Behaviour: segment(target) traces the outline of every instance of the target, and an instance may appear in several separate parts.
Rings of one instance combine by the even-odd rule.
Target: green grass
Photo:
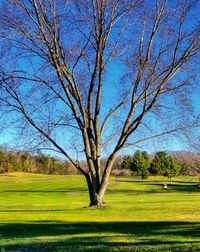
[[[106,197],[106,207],[99,209],[88,208],[88,196],[85,181],[81,176],[60,176],[21,174],[14,174],[0,175],[0,252],[26,252],[35,251],[40,252],[91,251],[153,251],[200,251],[200,192],[197,188],[197,178],[183,177],[174,178],[174,182],[168,183],[169,189],[164,191],[161,184],[166,183],[166,179],[161,177],[153,177],[144,181],[136,177],[121,178],[119,183],[115,183],[115,178],[111,178]]]

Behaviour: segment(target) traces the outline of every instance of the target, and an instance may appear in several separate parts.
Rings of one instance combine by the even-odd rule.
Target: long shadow
[[[154,188],[143,190],[137,190],[131,189],[133,190],[127,189],[109,188],[108,187],[108,192],[121,193],[141,194],[148,193],[157,193],[163,191],[163,187],[163,184],[166,184],[166,181],[165,183],[147,183],[146,181],[145,185],[154,186]],[[167,185],[168,185],[168,189],[166,190],[164,190],[166,192],[172,190],[170,191],[181,192],[199,192],[200,194],[200,190],[198,187],[198,183],[190,184],[189,183],[187,184],[172,183],[168,182]],[[125,182],[127,181],[122,181]]]
[[[92,222],[72,223],[44,221],[39,222],[27,223],[6,223],[0,225],[0,245],[2,240],[5,251],[44,251],[46,252],[53,251],[57,252],[62,251],[142,251],[200,251],[200,222],[149,222]],[[12,240],[16,241],[16,244],[5,243],[5,240]],[[128,237],[127,241],[123,242],[122,241],[124,237]],[[155,249],[155,247],[161,248],[161,250]]]
[[[106,190],[110,193],[126,194],[135,195],[154,194],[159,193],[167,193],[171,191],[172,192],[190,193],[200,193],[200,190],[196,187],[189,187],[181,188],[177,186],[173,186],[172,188],[169,184],[168,189],[163,189],[162,186],[153,189],[147,190],[134,190],[118,189],[114,190],[110,189]]]
[[[172,181],[173,183],[186,184],[192,184],[197,185],[198,183],[198,181],[188,181],[190,180],[185,181],[173,180]]]
[[[110,193],[118,194],[122,194],[125,193],[123,194],[136,195],[141,195],[155,193],[160,193],[160,192],[162,188],[160,187],[159,189],[157,188],[149,190],[134,190],[118,189],[108,189],[107,192]]]
[[[153,188],[144,190],[124,189],[118,189],[117,187],[111,188],[113,187],[108,188],[107,191],[109,193],[120,193],[118,194],[124,193],[134,195],[148,194],[164,192],[168,192],[172,191],[177,192],[184,192],[188,193],[193,192],[199,192],[200,194],[200,189],[198,188],[197,183],[194,185],[172,184],[168,183],[168,188],[167,190],[163,190],[163,185],[159,183],[151,183],[153,184],[146,183],[146,185],[150,185],[155,187]],[[2,193],[6,192],[6,193],[10,192],[15,193],[66,193],[68,197],[69,196],[77,196],[81,194],[79,193],[85,193],[89,192],[85,189],[75,191],[77,190],[72,191],[68,190],[53,190],[49,191],[41,190],[10,190],[0,191],[0,193]]]
[[[188,252],[199,252],[200,250],[198,242],[191,241],[187,243],[188,242],[174,242],[172,241],[166,242],[158,240],[151,241],[147,240],[143,240],[142,242],[106,242],[102,240],[103,238],[107,239],[109,237],[102,237],[102,239],[98,238],[91,237],[89,238],[84,238],[78,239],[76,238],[72,239],[68,239],[60,241],[54,241],[43,243],[45,242],[35,242],[32,244],[22,244],[19,246],[12,246],[10,245],[1,247],[7,252],[66,252],[123,252],[127,251],[132,252]]]
[[[168,185],[168,190],[170,190],[182,192],[200,192],[200,190],[198,188],[198,183],[194,184],[190,185],[192,184],[182,185],[184,184],[172,183],[169,182],[167,185]],[[152,185],[157,186],[163,186],[158,184],[154,183],[156,184],[152,184]]]
[[[150,180],[146,179],[148,180],[120,180],[120,183],[143,183],[149,185],[155,184],[155,182],[158,184],[163,184],[167,182],[168,183],[170,183],[170,181],[166,179],[167,180],[161,180],[153,179],[155,180]],[[196,181],[186,181],[172,180],[173,183],[184,184],[192,184],[197,185],[198,183],[198,181],[194,182]]]
[[[176,190],[185,191],[199,191],[200,193],[200,190],[198,188],[198,183],[197,183],[193,185],[189,185],[175,184],[169,184],[169,185],[172,189],[178,191]]]

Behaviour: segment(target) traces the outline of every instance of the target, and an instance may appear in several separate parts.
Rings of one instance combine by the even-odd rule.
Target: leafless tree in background
[[[193,74],[197,68],[199,48],[199,23],[196,3],[192,1],[174,1],[160,0],[154,1],[130,0],[71,0],[67,1],[59,0],[8,0],[2,2],[0,17],[1,28],[0,41],[1,50],[0,87],[0,107],[3,119],[9,114],[9,120],[17,124],[23,132],[30,133],[29,125],[42,136],[41,140],[47,139],[51,147],[64,155],[86,178],[90,199],[90,206],[101,206],[104,201],[104,197],[113,163],[122,148],[164,135],[176,132],[198,123],[195,116],[193,117],[191,104],[186,97],[191,95],[191,83],[195,81]],[[83,150],[88,166],[88,170],[83,169],[77,159],[76,154]],[[110,153],[103,169],[100,160],[104,146]],[[66,143],[73,139],[74,151],[69,150]],[[157,122],[157,118],[161,119],[164,129]]]
[[[188,152],[180,151],[178,152],[172,152],[172,156],[174,156],[180,163],[181,164],[185,164],[187,167],[186,174],[189,175],[193,176],[197,176],[199,180],[199,187],[200,185],[200,152]]]
[[[198,177],[199,179],[199,190],[200,188],[200,154],[198,153],[197,152],[194,158],[193,158],[191,166],[193,174],[194,175]]]

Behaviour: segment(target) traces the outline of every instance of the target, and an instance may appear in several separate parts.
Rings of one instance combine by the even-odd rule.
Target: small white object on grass
[[[168,189],[168,188],[167,184],[163,184],[163,189]]]

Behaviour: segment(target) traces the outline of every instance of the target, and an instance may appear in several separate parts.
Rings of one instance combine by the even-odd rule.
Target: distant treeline
[[[171,179],[173,177],[180,175],[192,175],[200,177],[200,153],[182,152],[173,152],[169,153],[162,151],[157,152],[153,155],[149,155],[147,152],[138,150],[132,155],[124,156],[121,164],[121,168],[130,170],[134,174],[142,177],[142,179],[147,179],[149,175],[160,176],[165,176]]]
[[[136,151],[133,155],[129,155],[123,156],[118,157],[115,162],[112,170],[111,175],[120,176],[128,176],[132,174],[140,176],[143,178],[146,178],[150,175],[161,175],[166,176],[170,178],[179,175],[191,175],[200,176],[200,153],[182,152],[173,152],[169,153],[163,152],[159,152],[150,155],[146,152]],[[42,153],[38,153],[34,155],[27,152],[18,152],[5,149],[0,149],[0,173],[13,172],[25,172],[29,173],[50,174],[66,175],[69,174],[79,174],[79,172],[70,162],[59,159],[49,155],[46,155]],[[80,165],[87,171],[87,165],[83,160]],[[106,159],[101,159],[102,167],[103,169]]]
[[[41,153],[34,155],[29,154],[31,153],[25,152],[19,152],[4,150],[0,150],[0,173],[11,172],[25,172],[30,173],[51,174],[76,174],[77,170],[68,162],[59,159],[48,155],[45,155]]]

